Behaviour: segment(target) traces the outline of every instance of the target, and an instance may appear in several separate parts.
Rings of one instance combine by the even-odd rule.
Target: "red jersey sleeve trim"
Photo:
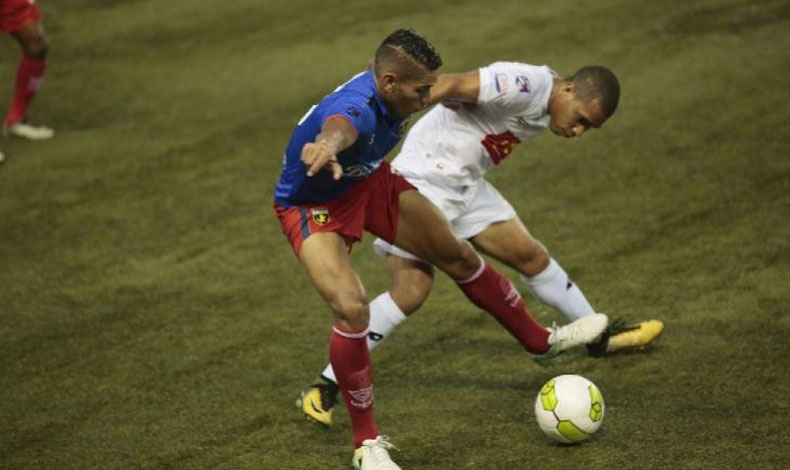
[[[341,114],[334,114],[329,116],[324,119],[324,123],[325,123],[330,120],[341,119],[346,121],[354,132],[354,141],[358,137],[359,133],[357,129],[353,123],[348,117]]]

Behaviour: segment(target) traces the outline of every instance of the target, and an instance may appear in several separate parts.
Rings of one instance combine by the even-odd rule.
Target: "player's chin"
[[[409,109],[404,107],[405,108],[400,108],[396,110],[393,114],[398,117],[401,118],[406,118],[413,114],[414,112]]]
[[[567,138],[571,138],[576,137],[576,134],[572,131],[570,131],[558,128],[551,128],[551,131],[555,134],[559,136]]]
[[[410,107],[409,110],[409,115],[417,113],[422,111],[428,107],[421,102],[418,102]]]

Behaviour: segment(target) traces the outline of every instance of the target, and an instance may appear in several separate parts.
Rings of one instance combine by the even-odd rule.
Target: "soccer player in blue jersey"
[[[448,274],[472,302],[495,317],[539,362],[546,363],[565,349],[592,341],[605,330],[608,320],[604,314],[589,315],[559,328],[545,329],[530,316],[519,293],[503,275],[485,263],[468,242],[456,238],[443,214],[402,176],[392,171],[384,157],[398,144],[406,117],[440,100],[449,98],[475,102],[478,98],[478,87],[467,87],[461,75],[443,75],[440,81],[435,73],[442,61],[429,43],[414,31],[401,29],[388,36],[376,51],[373,70],[360,73],[328,95],[299,121],[287,147],[281,175],[276,187],[274,207],[285,235],[317,290],[333,310],[334,318],[328,354],[351,421],[355,450],[352,463],[359,470],[400,470],[389,456],[390,440],[379,434],[373,415],[372,367],[367,343],[369,309],[365,291],[350,262],[350,247],[367,231],[411,253]]]

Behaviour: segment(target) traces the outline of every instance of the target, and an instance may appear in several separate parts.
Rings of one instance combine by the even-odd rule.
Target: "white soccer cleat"
[[[556,325],[549,328],[551,332],[547,342],[551,345],[560,345],[559,349],[563,351],[573,347],[589,343],[596,339],[606,328],[608,324],[608,318],[605,314],[599,313],[587,315],[568,324],[558,327]]]
[[[583,317],[561,327],[557,327],[556,324],[549,328],[550,335],[547,341],[550,346],[548,351],[540,355],[533,356],[533,360],[540,365],[544,367],[550,367],[553,363],[554,359],[567,349],[592,342],[604,332],[608,325],[608,318],[605,314],[595,313]]]
[[[390,443],[388,436],[379,436],[375,439],[370,439],[363,441],[362,446],[356,449],[352,461],[352,465],[355,470],[401,470],[401,468],[391,460],[388,451],[390,449],[397,449],[394,445]]]
[[[55,134],[54,130],[46,126],[39,125],[35,125],[22,121],[20,121],[4,128],[6,135],[33,140],[44,140],[52,138]]]

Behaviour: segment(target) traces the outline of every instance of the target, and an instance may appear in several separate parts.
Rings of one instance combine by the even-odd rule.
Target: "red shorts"
[[[14,32],[40,20],[43,15],[35,3],[35,0],[0,0],[0,31],[8,33]]]
[[[397,227],[399,207],[398,197],[401,192],[415,188],[403,176],[392,171],[388,162],[384,160],[380,167],[369,177],[339,196],[323,203],[299,206],[283,207],[274,202],[274,208],[283,231],[298,258],[302,242],[311,234],[318,232],[335,232],[343,236],[349,248],[355,242],[361,240],[363,231],[367,231],[393,244]]]

